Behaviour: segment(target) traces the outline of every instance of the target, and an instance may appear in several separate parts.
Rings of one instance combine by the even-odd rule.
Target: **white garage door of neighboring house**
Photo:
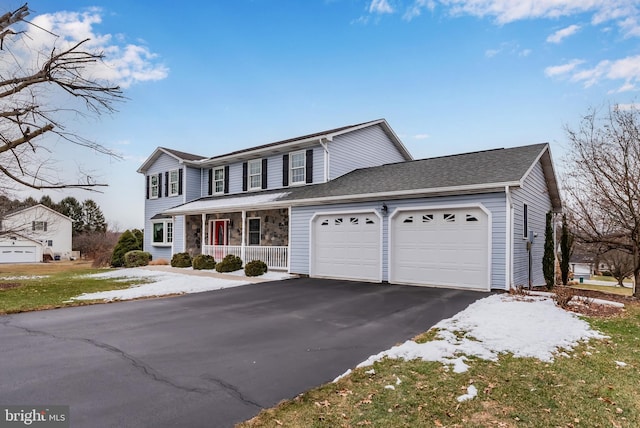
[[[0,246],[0,263],[30,263],[37,262],[37,252],[35,246],[23,246],[25,247],[17,246]]]
[[[374,212],[369,213],[354,213],[319,215],[313,219],[312,230],[312,257],[311,275],[315,276],[379,282],[381,278],[381,220]]]
[[[484,290],[489,290],[489,216],[479,207],[429,210],[420,210],[404,211],[394,214],[391,221],[390,270],[390,282],[419,285],[437,285]]]

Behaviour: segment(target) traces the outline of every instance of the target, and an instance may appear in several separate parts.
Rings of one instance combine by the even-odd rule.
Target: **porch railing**
[[[227,245],[223,246],[219,245],[205,245],[202,250],[202,254],[210,255],[214,257],[216,261],[222,260],[226,255],[231,254],[242,258],[244,264],[253,260],[260,260],[266,263],[270,269],[288,269],[288,246],[233,246]]]

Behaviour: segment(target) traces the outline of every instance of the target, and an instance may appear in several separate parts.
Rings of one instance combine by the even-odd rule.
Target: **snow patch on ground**
[[[237,280],[207,276],[190,275],[186,273],[148,270],[140,268],[128,268],[108,271],[90,275],[88,277],[99,278],[113,278],[125,280],[134,279],[143,279],[150,282],[133,286],[127,289],[88,293],[75,297],[74,300],[102,300],[106,301],[127,300],[148,297],[202,292],[245,285],[252,283],[246,279],[242,270],[235,274]],[[277,280],[291,277],[287,273],[269,272],[259,278],[267,280]]]
[[[23,276],[14,276],[0,277],[0,280],[4,281],[13,280],[26,280],[39,279],[48,278],[48,275],[36,275],[32,276],[27,275]]]
[[[448,319],[443,320],[434,326],[438,331],[434,340],[424,343],[417,343],[411,340],[387,350],[371,356],[356,367],[365,367],[385,358],[401,358],[406,360],[421,359],[427,361],[438,361],[451,366],[455,373],[467,371],[468,367],[464,360],[472,356],[482,359],[495,361],[501,353],[510,353],[517,357],[532,357],[550,363],[561,349],[570,350],[580,342],[592,339],[602,339],[607,337],[590,328],[589,324],[573,313],[559,308],[551,299],[543,297],[500,295],[493,295],[475,302],[463,311]]]

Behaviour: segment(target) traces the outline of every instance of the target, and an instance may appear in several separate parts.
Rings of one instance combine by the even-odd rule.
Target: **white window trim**
[[[169,186],[169,196],[178,196],[179,194],[179,172],[176,168],[175,170],[170,170],[169,173],[169,183],[166,184]],[[173,185],[175,185],[175,192],[173,189]],[[175,173],[175,178],[174,176]]]
[[[253,190],[262,189],[262,159],[258,159],[254,160],[248,161],[247,168],[247,182],[248,180],[247,186],[248,190]],[[252,186],[252,182],[251,178],[256,176],[259,178],[259,182],[257,186]],[[251,174],[251,166],[258,164],[258,173]]]
[[[303,150],[289,153],[289,185],[301,185],[306,184],[306,151]],[[303,163],[302,167],[297,167],[294,169],[302,169],[303,173],[302,176],[302,180],[298,181],[293,181],[293,175],[294,177],[293,170],[294,170],[293,163],[293,155],[302,155]]]
[[[149,176],[149,198],[152,199],[157,199],[159,196],[159,186],[158,175],[154,174]],[[155,196],[154,193],[154,188],[155,190]],[[155,180],[155,185],[154,183]]]
[[[164,220],[160,221],[151,221],[151,245],[155,247],[168,247],[172,246],[175,233],[174,227],[173,220]],[[156,224],[163,224],[163,235],[162,242],[154,242],[154,229]],[[168,234],[169,236],[168,228],[168,224],[171,224],[171,241],[168,240]]]
[[[262,224],[261,218],[259,217],[248,217],[247,220],[247,245],[250,246],[260,246],[261,242]],[[251,244],[251,236],[252,230],[251,232],[250,226],[251,220],[258,220],[259,224],[258,237],[259,237],[258,242],[258,244]]]
[[[220,194],[224,193],[225,172],[225,168],[223,167],[218,167],[213,169],[213,194]],[[221,177],[220,179],[216,179],[216,172],[219,172],[217,171],[221,171]],[[219,192],[217,189],[217,183],[221,183],[221,189]]]

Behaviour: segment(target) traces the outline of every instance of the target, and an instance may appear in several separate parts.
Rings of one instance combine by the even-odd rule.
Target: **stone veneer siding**
[[[265,246],[287,246],[289,241],[288,234],[289,218],[288,213],[288,209],[282,209],[246,211],[246,219],[259,217],[261,220],[261,240],[260,245]],[[185,218],[186,242],[186,251],[193,256],[201,253],[202,233],[202,221],[200,215],[187,215]],[[232,213],[225,213],[207,214],[205,224],[208,224],[210,220],[229,220],[229,245],[241,245],[242,233],[241,225],[242,221],[242,215],[239,211]],[[248,220],[245,232],[248,240]],[[205,231],[205,239],[208,239],[208,231]]]

